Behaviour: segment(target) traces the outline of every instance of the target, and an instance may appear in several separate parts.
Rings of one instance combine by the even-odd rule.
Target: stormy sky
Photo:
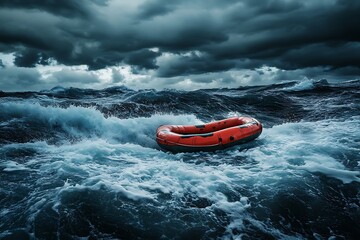
[[[56,86],[90,88],[103,88],[122,85],[137,89],[142,88],[166,88],[191,89],[221,87],[237,87],[243,85],[261,85],[290,80],[315,79],[326,78],[331,81],[360,79],[360,1],[343,0],[180,0],[63,0],[0,0],[0,91],[22,91],[48,89]]]

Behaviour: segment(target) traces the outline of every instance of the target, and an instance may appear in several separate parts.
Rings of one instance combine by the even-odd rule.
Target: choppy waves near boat
[[[228,239],[332,239],[355,239],[360,233],[358,227],[360,216],[360,81],[330,84],[325,81],[318,82],[309,80],[309,82],[292,82],[267,86],[201,90],[190,92],[171,90],[160,91],[150,90],[136,91],[122,87],[102,90],[70,89],[57,88],[51,91],[16,93],[0,92],[0,219],[0,238],[16,239],[81,238],[85,237],[133,239],[137,238],[158,239],[162,238],[201,239],[217,238]],[[198,124],[230,117],[235,115],[247,115],[255,117],[263,123],[263,133],[255,141],[212,153],[187,153],[171,154],[160,150],[155,140],[155,133],[158,126],[165,124]]]

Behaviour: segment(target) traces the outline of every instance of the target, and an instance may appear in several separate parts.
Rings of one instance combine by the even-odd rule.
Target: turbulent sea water
[[[121,87],[98,90],[57,87],[49,91],[12,93],[0,91],[0,239],[332,239],[359,239],[360,227],[360,80],[331,84],[325,81],[291,82],[267,86],[189,91],[163,90],[133,90]],[[162,124],[198,124],[229,117],[236,115],[244,115],[254,117],[264,124],[263,134],[254,141],[224,150],[210,153],[187,153],[173,154],[161,151],[155,141],[155,129]]]

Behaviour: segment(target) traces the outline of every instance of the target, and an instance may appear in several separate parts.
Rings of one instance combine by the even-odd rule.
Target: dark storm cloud
[[[77,1],[69,0],[62,0],[60,1],[54,0],[3,0],[0,3],[0,7],[7,8],[37,9],[68,17],[84,17],[89,15],[89,10],[87,6],[89,2],[100,5],[106,4],[107,0],[92,0],[88,1],[84,0],[75,0]]]
[[[342,42],[338,44],[313,44],[287,51],[281,58],[278,63],[274,63],[274,65],[277,65],[283,69],[294,69],[310,67],[318,65],[323,66],[329,66],[332,68],[340,68],[348,66],[356,67],[360,67],[360,47],[360,42]]]
[[[5,0],[0,2],[0,51],[7,53],[15,52],[15,65],[23,67],[33,67],[38,64],[45,65],[53,60],[66,65],[88,65],[90,69],[99,69],[124,63],[131,65],[135,69],[155,69],[159,77],[169,77],[225,71],[232,69],[254,69],[265,65],[290,70],[320,66],[335,69],[345,67],[358,70],[360,66],[359,56],[360,26],[360,2],[343,0],[294,1],[282,0],[260,1],[249,0],[235,1],[214,1],[187,0],[167,1],[163,0],[121,1],[84,0],[76,1]],[[162,59],[166,54],[170,54],[166,61]],[[160,51],[151,51],[150,48],[158,48]]]
[[[164,15],[174,11],[175,6],[178,1],[159,0],[157,1],[147,1],[142,4],[138,7],[138,16],[139,20],[144,20],[154,18],[154,17]]]
[[[202,73],[211,72],[225,71],[234,67],[235,65],[234,61],[229,60],[217,61],[211,56],[207,54],[198,54],[193,52],[183,56],[172,56],[168,59],[166,59],[164,63],[162,63],[160,68],[158,69],[157,74],[160,77],[164,77],[183,76]]]
[[[157,66],[155,62],[155,58],[161,55],[161,53],[149,50],[143,50],[145,49],[137,51],[131,52],[129,53],[124,60],[127,64],[134,66],[137,66],[141,68],[149,69],[153,69],[157,68]]]
[[[360,8],[360,4],[353,4],[342,1],[338,1],[333,4],[332,1],[321,1],[323,4],[316,5],[317,1],[309,2],[292,6],[289,10],[286,6],[282,8],[276,7],[276,11],[271,6],[274,2],[278,4],[282,1],[269,1],[267,6],[250,4],[248,6],[248,11],[253,14],[239,19],[239,13],[243,7],[235,8],[231,11],[228,17],[228,24],[232,29],[233,34],[229,41],[224,42],[219,45],[206,47],[203,49],[213,53],[218,59],[232,58],[236,59],[240,57],[252,59],[271,59],[277,57],[281,57],[286,52],[297,48],[319,43],[330,44],[345,43],[351,41],[360,41],[359,31],[357,27],[360,23],[360,19],[356,17]],[[311,58],[310,54],[307,58]]]
[[[15,58],[14,61],[15,65],[19,66],[20,67],[35,67],[37,63],[38,64],[44,65],[48,65],[48,63],[49,57],[40,52],[37,51],[32,49],[25,49],[22,51],[20,51],[15,54]]]

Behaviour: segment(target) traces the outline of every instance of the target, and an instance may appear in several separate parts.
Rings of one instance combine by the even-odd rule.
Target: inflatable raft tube
[[[159,146],[163,149],[174,153],[183,152],[212,151],[223,149],[253,140],[261,134],[262,130],[262,126],[260,122],[253,118],[247,117],[235,117],[200,125],[163,125],[158,128],[156,134],[156,140]]]

